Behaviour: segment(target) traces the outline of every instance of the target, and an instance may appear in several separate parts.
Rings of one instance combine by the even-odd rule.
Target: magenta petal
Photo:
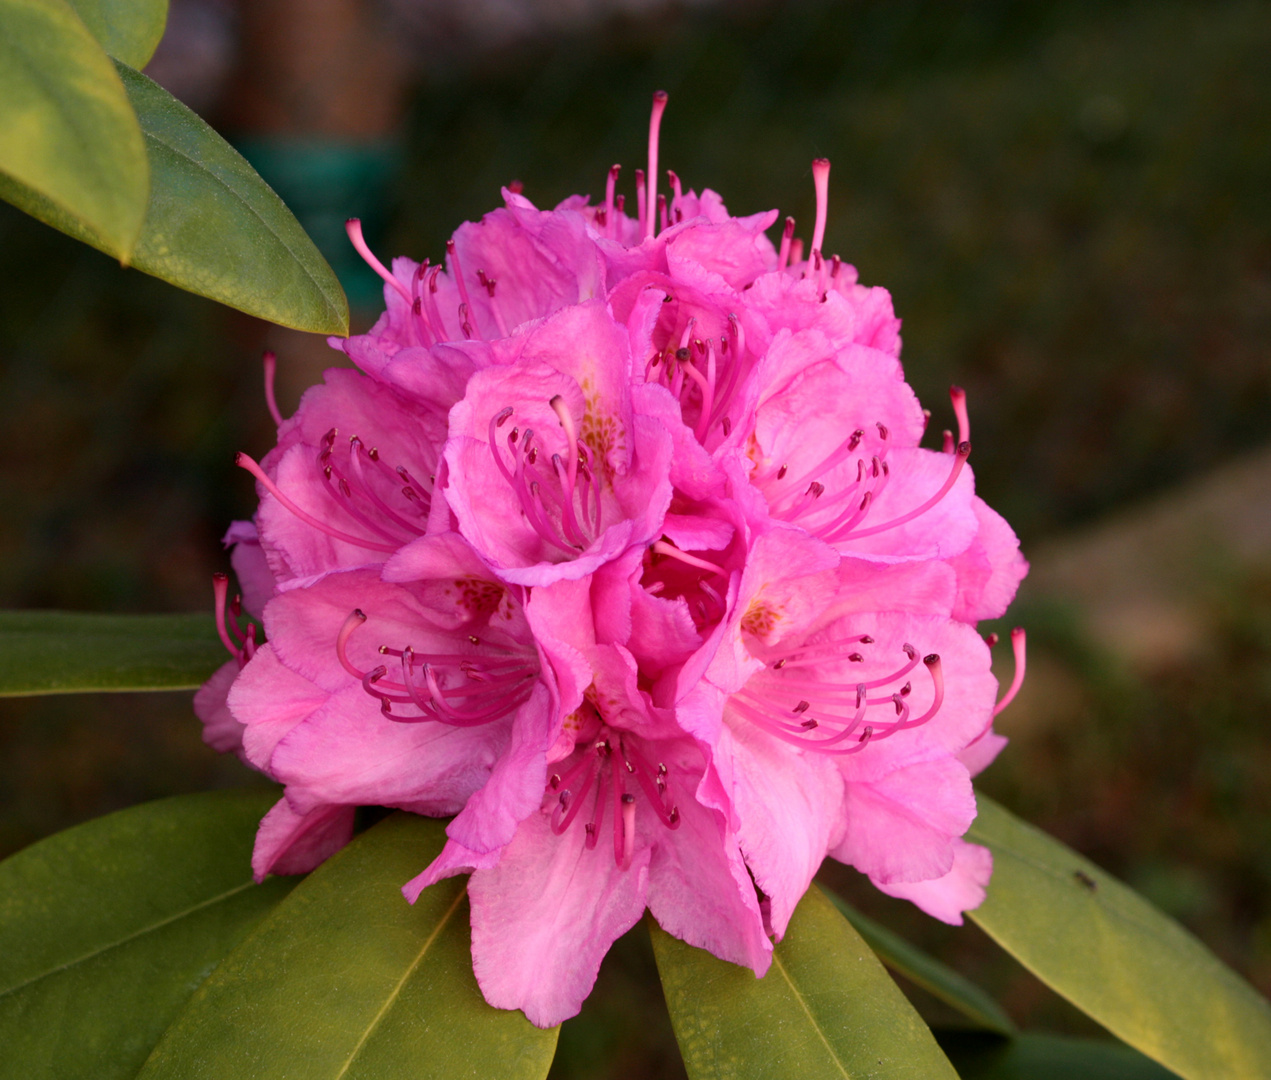
[[[260,543],[255,523],[246,521],[235,521],[222,540],[226,546],[232,545],[231,562],[242,596],[244,609],[257,619],[261,618],[264,607],[275,591],[276,581]]]
[[[950,561],[958,579],[958,601],[953,613],[954,618],[972,624],[982,619],[997,618],[1006,612],[1030,566],[1019,551],[1019,541],[1006,521],[977,497],[971,503],[980,528],[968,549]]]
[[[259,883],[270,873],[283,875],[308,873],[350,841],[353,833],[355,807],[342,805],[317,806],[307,814],[297,814],[286,798],[282,798],[262,819],[256,837],[252,859],[253,877]]]
[[[1008,738],[999,734],[990,727],[956,755],[958,759],[968,770],[972,777],[977,776],[992,763],[1009,742]]]
[[[840,839],[844,809],[844,782],[832,760],[814,753],[803,753],[769,736],[743,721],[730,728],[730,736],[721,741],[720,753],[731,752],[734,778],[733,798],[740,824],[738,838],[757,885],[770,899],[770,930],[780,941],[790,917],[832,845]]]
[[[952,757],[907,766],[871,783],[850,782],[846,785],[845,800],[847,826],[842,840],[830,853],[838,860],[854,866],[876,881],[887,883],[921,881],[944,876],[952,867],[954,840],[964,834],[975,815],[975,801],[967,769]]]
[[[638,921],[645,907],[650,857],[648,845],[638,844],[629,870],[618,869],[607,844],[585,849],[582,828],[572,828],[560,837],[552,835],[546,815],[534,814],[525,821],[495,867],[474,872],[470,880],[472,948],[476,978],[488,1003],[499,1008],[519,1008],[538,1027],[551,1027],[576,1014],[592,988],[602,959],[614,941]]]
[[[265,643],[241,672],[228,694],[228,704],[234,716],[245,727],[242,737],[244,755],[253,765],[267,772],[270,757],[279,740],[298,723],[326,702],[328,695],[319,687],[279,662],[271,643]]]
[[[439,881],[462,873],[469,874],[480,869],[489,869],[496,866],[501,856],[501,848],[482,853],[475,852],[448,838],[442,851],[426,869],[402,887],[402,892],[407,901],[413,904],[425,889]]]
[[[485,784],[473,794],[464,808],[446,829],[449,837],[471,850],[482,853],[502,847],[511,840],[520,821],[539,809],[546,781],[546,753],[554,740],[558,728],[547,687],[540,683],[535,686],[531,698],[518,709],[511,722],[511,734],[506,748],[493,767]]]
[[[193,709],[203,725],[203,741],[220,753],[233,752],[243,757],[243,736],[246,726],[236,719],[229,708],[227,700],[230,689],[240,672],[237,660],[232,659],[220,667],[194,694]]]
[[[509,740],[509,726],[502,722],[467,728],[452,727],[435,722],[397,723],[384,717],[375,701],[358,682],[334,694],[279,741],[270,760],[270,773],[288,785],[288,797],[295,809],[304,811],[321,804],[408,806],[417,812],[441,815],[457,813],[486,780]]]
[[[771,948],[752,882],[738,846],[737,837],[726,830],[722,814],[688,797],[677,800],[681,823],[675,831],[665,830],[657,837],[649,872],[648,905],[659,925],[670,934],[730,962],[749,967],[760,977],[766,972],[771,960]]]
[[[953,846],[953,864],[948,873],[938,878],[924,881],[884,883],[874,879],[875,886],[889,895],[910,901],[928,914],[951,925],[963,925],[962,913],[977,907],[983,902],[992,871],[992,854],[987,848],[956,839]]]

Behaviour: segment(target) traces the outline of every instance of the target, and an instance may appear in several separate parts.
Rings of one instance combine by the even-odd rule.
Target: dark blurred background
[[[498,205],[500,185],[515,178],[544,207],[576,191],[600,193],[610,163],[640,166],[650,90],[670,91],[661,158],[692,186],[718,189],[736,214],[776,207],[812,222],[811,158],[833,159],[828,245],[892,293],[904,326],[906,373],[943,427],[950,382],[970,393],[978,490],[1015,525],[1035,566],[1009,619],[1030,628],[1030,681],[1000,724],[1014,743],[982,779],[983,789],[1125,878],[1194,931],[1265,993],[1271,989],[1271,172],[1271,5],[1251,2],[832,2],[663,3],[658,0],[173,0],[169,32],[149,71],[232,139],[292,205],[345,279],[360,330],[374,318],[375,284],[349,256],[341,222],[353,212],[365,217],[377,251],[438,258],[453,227]],[[253,485],[231,465],[235,449],[264,452],[272,435],[260,389],[259,351],[278,348],[283,412],[337,355],[319,339],[271,328],[133,272],[0,204],[0,506],[0,605],[84,610],[184,611],[210,606],[209,574],[227,564],[218,540],[230,520],[251,513]],[[0,701],[0,854],[96,814],[160,795],[258,781],[203,746],[185,694]],[[563,1077],[672,1075],[679,1066],[652,974],[651,956],[636,934],[612,955],[582,1021],[566,1025],[556,1072]],[[826,867],[825,877],[869,911],[979,978],[1023,1024],[1086,1033],[1092,1027],[971,928],[947,929],[862,886],[851,871]],[[915,1000],[936,1020],[951,1019],[915,990]]]

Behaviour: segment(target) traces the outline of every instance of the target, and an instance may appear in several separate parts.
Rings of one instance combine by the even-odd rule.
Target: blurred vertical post
[[[392,188],[400,156],[400,133],[411,81],[408,58],[397,42],[386,7],[375,0],[246,0],[239,4],[240,44],[238,64],[224,109],[225,124],[239,149],[291,208],[341,278],[357,323],[365,324],[382,305],[380,281],[357,256],[345,235],[344,222],[350,217],[361,217],[368,241],[378,248],[391,213]],[[284,396],[310,382],[337,357],[315,340],[273,330],[270,342],[283,357],[280,372]]]

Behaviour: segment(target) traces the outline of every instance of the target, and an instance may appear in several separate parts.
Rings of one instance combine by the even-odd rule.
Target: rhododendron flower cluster
[[[974,494],[965,395],[953,392],[959,432],[923,449],[927,417],[901,373],[899,325],[886,290],[860,285],[853,267],[823,252],[830,163],[813,163],[818,212],[806,251],[790,218],[773,244],[776,211],[735,218],[713,191],[659,190],[657,135],[666,96],[657,94],[633,214],[610,169],[603,202],[576,197],[543,211],[510,187],[503,207],[455,232],[442,263],[378,262],[351,221],[350,238],[385,281],[386,311],[367,335],[333,341],[358,367],[330,370],[286,421],[277,412],[278,444],[259,462],[239,456],[258,483],[259,510],[228,533],[242,599],[217,578],[218,623],[232,657],[196,698],[208,741],[285,784],[285,796],[261,823],[253,859],[255,875],[309,871],[352,837],[354,807],[370,804],[450,818],[444,851],[403,888],[407,901],[447,875],[470,874],[473,966],[487,1000],[549,1026],[577,1012],[611,943],[649,910],[667,932],[763,975],[796,905],[826,855],[855,866],[880,888],[954,924],[983,898],[991,856],[962,838],[976,813],[971,778],[1003,745],[991,722],[1023,676],[1021,634],[1015,685],[1001,701],[977,620],[1002,615],[1026,569],[1011,528]]]

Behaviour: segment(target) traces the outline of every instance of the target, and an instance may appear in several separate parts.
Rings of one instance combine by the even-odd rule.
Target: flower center
[[[562,835],[587,806],[591,809],[585,825],[585,845],[589,850],[596,846],[609,804],[615,862],[623,871],[630,867],[634,850],[637,799],[635,791],[642,791],[649,806],[664,827],[673,830],[680,826],[680,814],[668,791],[668,768],[662,761],[653,765],[639,752],[631,735],[602,725],[597,739],[575,752],[567,767],[550,775],[545,796],[557,795],[551,814],[551,829],[557,835]]]
[[[868,745],[910,728],[920,727],[934,717],[943,704],[944,686],[940,657],[932,653],[920,659],[917,650],[907,642],[901,647],[906,661],[885,676],[856,682],[836,679],[816,671],[842,662],[863,663],[867,660],[862,650],[875,643],[867,634],[804,645],[770,662],[730,698],[730,705],[742,716],[772,735],[803,748],[838,755],[858,753]],[[912,716],[909,700],[913,687],[907,676],[922,662],[933,682],[932,704],[918,716]]]
[[[499,446],[499,431],[515,413],[509,405],[491,418],[489,425],[489,446],[497,467],[516,495],[525,519],[542,539],[571,557],[586,549],[603,531],[602,483],[593,451],[578,435],[577,426],[563,398],[556,396],[549,403],[559,419],[567,444],[565,454],[551,453],[549,474],[532,429],[513,426],[503,439],[512,457],[511,468],[505,461]]]
[[[539,676],[538,658],[533,649],[490,643],[473,634],[456,637],[449,652],[416,651],[410,644],[399,649],[380,644],[378,654],[392,658],[395,679],[388,678],[390,667],[384,663],[364,672],[351,662],[346,645],[352,634],[367,621],[367,616],[357,608],[346,619],[336,639],[336,652],[341,665],[362,684],[364,690],[379,701],[382,713],[391,720],[407,723],[434,721],[457,727],[479,726],[505,717],[528,699]]]
[[[675,346],[670,342],[650,357],[646,364],[645,379],[667,387],[680,402],[685,422],[690,423],[699,442],[705,443],[709,432],[718,427],[726,439],[731,432],[731,422],[726,414],[741,383],[745,359],[745,336],[736,314],[728,316],[728,330],[720,336],[718,343],[711,337],[703,340],[694,336],[697,320],[689,318]],[[675,303],[671,296],[667,303]]]

